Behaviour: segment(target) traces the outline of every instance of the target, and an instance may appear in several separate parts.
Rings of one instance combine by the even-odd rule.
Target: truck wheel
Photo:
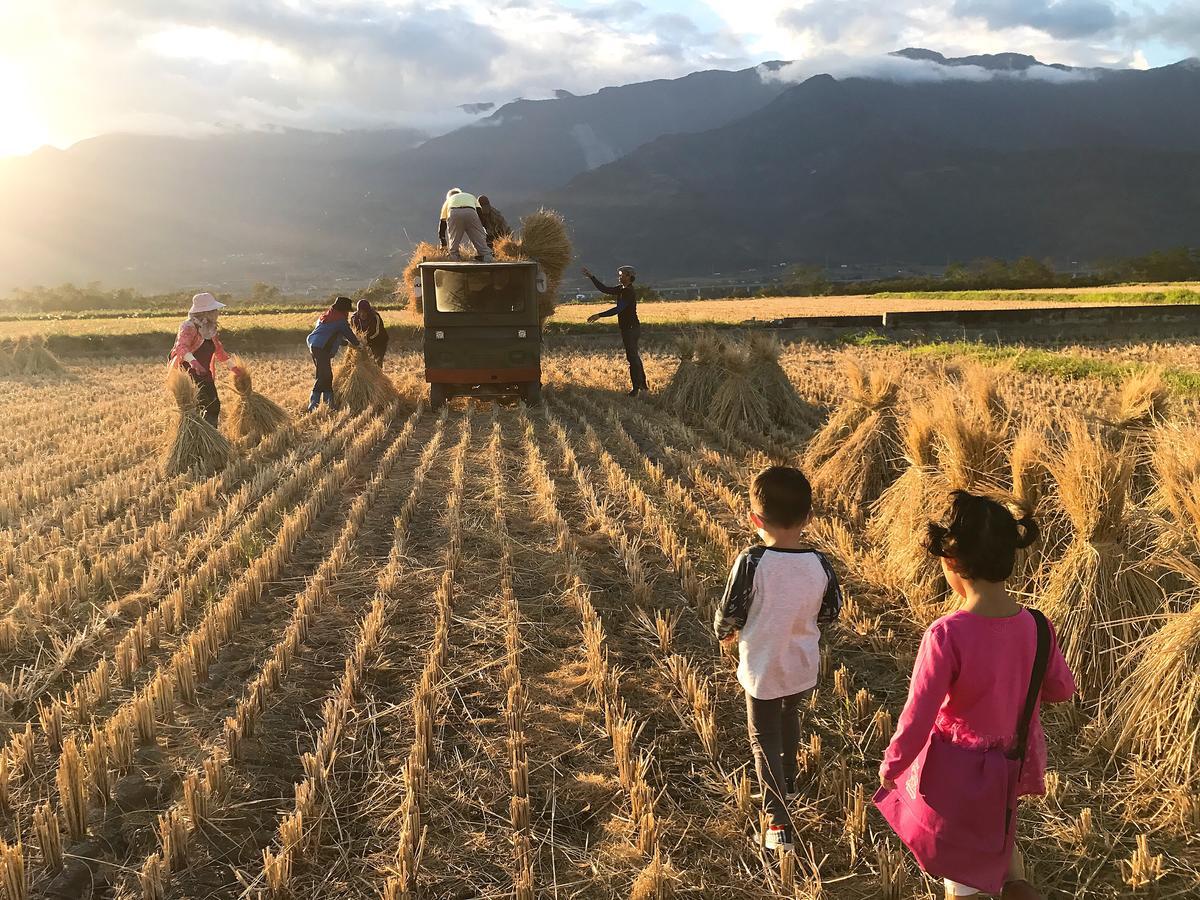
[[[541,400],[541,386],[540,382],[535,382],[522,385],[520,391],[520,399],[528,406],[535,406],[540,404]]]
[[[444,406],[450,397],[450,393],[448,388],[445,384],[435,383],[430,383],[429,403],[431,410],[437,410]]]

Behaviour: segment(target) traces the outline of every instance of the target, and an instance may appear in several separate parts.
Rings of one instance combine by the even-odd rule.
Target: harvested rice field
[[[922,628],[947,608],[946,584],[914,543],[920,520],[950,486],[995,487],[1037,506],[1047,538],[1022,559],[1014,584],[1055,621],[1083,696],[1043,711],[1049,745],[1048,794],[1023,804],[1019,836],[1035,881],[1053,898],[1200,897],[1200,440],[1194,406],[1145,373],[1122,385],[1041,376],[887,348],[690,344],[683,353],[646,353],[651,396],[630,401],[623,357],[568,338],[547,355],[545,403],[533,409],[461,402],[436,412],[419,401],[419,358],[402,352],[386,360],[397,391],[340,411],[302,414],[313,374],[305,358],[243,354],[256,389],[289,414],[288,428],[231,431],[229,409],[252,388],[220,375],[229,461],[213,474],[162,474],[162,444],[184,416],[164,390],[162,363],[120,359],[67,365],[65,374],[3,376],[7,428],[0,439],[0,880],[5,897],[218,900],[249,898],[939,898],[942,885],[922,875],[871,805],[880,757],[902,705]],[[825,631],[821,681],[802,719],[796,854],[775,858],[752,841],[760,817],[748,758],[743,695],[710,625],[733,557],[753,540],[745,509],[749,475],[772,459],[802,465],[816,484],[819,512],[810,537],[833,561],[847,593],[841,622]],[[759,373],[777,358],[769,400],[756,400]]]

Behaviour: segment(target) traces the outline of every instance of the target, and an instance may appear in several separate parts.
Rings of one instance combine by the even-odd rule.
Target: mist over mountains
[[[567,214],[580,254],[594,266],[632,261],[651,279],[790,263],[935,264],[987,255],[1089,260],[1200,241],[1200,63],[1194,60],[1147,71],[1074,69],[1015,54],[948,59],[932,51],[910,48],[879,60],[829,60],[818,75],[810,64],[777,62],[738,72],[713,71],[538,101],[514,101],[453,132],[427,140],[415,131],[240,133],[193,139],[112,135],[0,162],[0,288],[91,279],[152,290],[199,283],[233,290],[263,279],[300,291],[399,272],[414,241],[433,237],[441,198],[452,185],[487,195],[512,219],[545,203]]]

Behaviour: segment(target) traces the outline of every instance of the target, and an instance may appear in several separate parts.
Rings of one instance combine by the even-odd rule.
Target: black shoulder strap
[[[1050,634],[1048,622],[1043,614],[1038,609],[1028,608],[1035,621],[1037,641],[1036,653],[1024,706],[1018,725],[1016,743],[1010,758],[1019,760],[1023,763],[1026,752],[1029,730],[1037,699],[1039,695],[1048,663],[1050,644]]]

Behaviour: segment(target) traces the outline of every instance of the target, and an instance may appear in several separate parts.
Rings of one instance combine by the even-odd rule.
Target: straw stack
[[[229,408],[228,426],[231,432],[236,438],[250,445],[256,445],[265,437],[291,425],[291,417],[280,405],[254,390],[250,373],[240,358],[234,356],[231,360],[231,371],[233,376],[234,398]]]
[[[197,387],[191,378],[181,367],[173,365],[168,370],[166,388],[177,404],[178,414],[169,431],[161,460],[162,469],[166,475],[176,475],[191,471],[209,476],[225,467],[232,455],[231,443],[203,418],[198,406]]]
[[[783,429],[798,429],[813,421],[816,412],[802,401],[779,361],[783,347],[770,336],[755,336],[744,342],[727,341],[710,331],[678,338],[676,348],[680,361],[662,395],[665,403],[686,419],[706,419],[721,428],[767,434]]]

